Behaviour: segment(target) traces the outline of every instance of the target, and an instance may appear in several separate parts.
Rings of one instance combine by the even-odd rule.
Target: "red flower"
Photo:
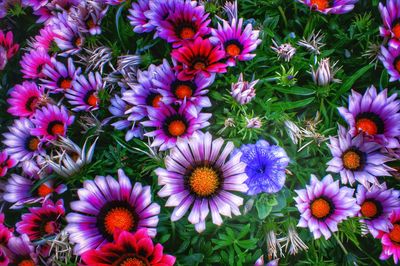
[[[213,46],[208,39],[203,39],[199,37],[195,41],[188,44],[178,49],[173,50],[171,54],[173,58],[177,61],[183,65],[178,65],[178,70],[181,70],[177,78],[183,81],[193,79],[197,74],[201,74],[208,78],[215,73],[225,73],[227,65],[219,61],[224,58],[225,52],[218,47]]]
[[[174,265],[175,261],[175,257],[170,255],[163,254],[163,246],[159,244],[154,245],[151,238],[147,234],[146,229],[140,229],[134,233],[130,233],[126,231],[117,231],[114,235],[114,242],[105,244],[98,250],[90,250],[83,253],[81,257],[85,265],[99,266],[114,265],[122,265],[139,266],[143,265],[160,266],[165,266]]]
[[[4,48],[6,50],[7,54],[7,59],[9,59],[14,55],[15,55],[19,48],[19,45],[13,43],[13,34],[11,31],[6,33],[6,34],[2,31],[0,29],[0,46]]]

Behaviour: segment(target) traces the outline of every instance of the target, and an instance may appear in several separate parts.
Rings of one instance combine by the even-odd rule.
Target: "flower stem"
[[[345,254],[346,255],[348,255],[348,252],[340,240],[336,234],[332,233],[332,234],[338,243],[341,248]]]

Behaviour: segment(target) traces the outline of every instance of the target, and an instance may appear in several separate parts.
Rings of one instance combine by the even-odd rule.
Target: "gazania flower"
[[[55,17],[51,25],[55,26],[54,32],[59,36],[55,37],[55,41],[58,47],[64,52],[59,55],[67,56],[78,53],[81,49],[83,45],[84,41],[84,37],[79,31],[78,27],[75,23],[71,22],[68,18],[68,13],[64,12],[63,13],[59,13],[57,17]]]
[[[7,60],[11,59],[17,52],[19,48],[19,46],[18,44],[14,44],[13,35],[14,34],[10,31],[6,33],[0,30],[0,47],[2,47],[6,52],[6,54]]]
[[[0,177],[1,177],[5,176],[10,168],[14,167],[17,163],[17,162],[14,158],[10,157],[7,151],[8,150],[5,150],[0,152]]]
[[[227,158],[234,148],[233,142],[228,142],[223,148],[224,140],[220,138],[213,141],[210,133],[205,133],[199,132],[188,139],[178,139],[177,143],[165,160],[166,169],[159,168],[155,171],[158,176],[158,184],[164,187],[157,194],[161,197],[169,197],[166,203],[166,207],[175,207],[171,217],[171,221],[176,221],[182,218],[188,210],[192,206],[188,219],[195,227],[198,232],[205,231],[206,219],[210,211],[213,223],[220,226],[223,222],[220,214],[230,217],[232,213],[235,215],[241,215],[238,206],[243,205],[243,199],[232,193],[234,191],[245,192],[249,189],[245,183],[247,176],[244,172],[246,165],[240,161],[241,153],[239,152],[228,160]]]
[[[66,91],[65,95],[69,103],[74,106],[73,111],[92,111],[97,110],[100,100],[98,96],[98,92],[103,88],[103,81],[100,73],[96,72],[97,73],[90,72],[87,79],[84,75],[79,75],[76,79],[72,84],[72,89]]]
[[[75,8],[73,8],[69,14],[72,23],[78,26],[79,32],[88,33],[92,35],[97,35],[101,33],[101,29],[100,25],[108,10],[108,6],[100,3],[100,2],[85,1],[81,1]]]
[[[293,57],[296,53],[296,48],[295,48],[289,43],[284,43],[279,45],[272,39],[274,46],[271,46],[271,49],[277,54],[278,58],[279,59],[283,60],[282,59],[286,62],[289,62]]]
[[[67,66],[53,58],[52,61],[52,65],[46,65],[43,70],[44,79],[41,79],[45,88],[49,89],[50,92],[62,92],[70,90],[74,81],[81,72],[80,68],[76,69],[74,64],[72,58],[68,58]]]
[[[340,173],[342,183],[347,184],[348,181],[352,185],[356,180],[368,188],[370,183],[380,185],[376,177],[383,176],[392,176],[389,172],[391,168],[385,165],[385,163],[392,160],[391,158],[384,155],[380,152],[381,145],[373,142],[367,142],[362,134],[352,137],[350,133],[343,127],[339,126],[338,138],[330,137],[330,145],[328,145],[334,158],[327,163],[328,166],[327,171],[336,173]]]
[[[9,253],[9,252],[7,247],[9,239],[14,236],[13,235],[13,229],[11,229],[4,225],[5,216],[4,213],[0,213],[0,265],[5,266],[9,265],[10,259],[9,260],[9,255],[6,254]]]
[[[12,89],[10,93],[10,97],[7,101],[10,105],[7,111],[11,114],[15,116],[22,117],[26,117],[30,116],[34,114],[38,106],[42,100],[44,93],[43,87],[37,86],[35,82],[24,81],[21,85],[17,85]]]
[[[320,238],[322,234],[326,239],[330,239],[331,233],[338,231],[337,224],[348,218],[356,215],[360,208],[356,203],[355,197],[353,199],[354,190],[347,187],[339,187],[339,181],[334,181],[331,175],[328,175],[320,181],[312,174],[310,184],[306,189],[296,190],[298,196],[293,199],[297,202],[296,206],[301,214],[301,217],[297,226],[305,228],[309,228],[315,239]]]
[[[199,37],[207,35],[210,31],[208,25],[211,21],[208,17],[208,13],[205,13],[204,6],[200,5],[196,6],[193,5],[193,1],[187,0],[182,1],[176,1],[174,9],[168,16],[165,20],[161,21],[157,28],[159,37],[165,39],[167,42],[172,43],[174,48],[181,46],[190,40],[194,40]]]
[[[384,65],[390,76],[390,80],[391,82],[395,81],[400,80],[400,46],[395,48],[391,46],[390,45],[387,49],[383,46],[381,46],[381,52],[378,56],[382,63]]]
[[[263,192],[270,193],[275,193],[281,190],[284,185],[286,178],[285,170],[290,160],[284,150],[280,146],[270,145],[266,140],[260,140],[253,144],[243,145],[237,150],[234,152],[240,151],[242,154],[241,161],[245,163],[246,167],[245,171],[248,177],[246,183],[249,188],[247,193],[250,195],[255,195]]]
[[[400,147],[400,144],[398,138],[400,135],[400,113],[400,101],[396,99],[398,94],[393,94],[389,98],[387,88],[378,94],[374,86],[372,86],[362,95],[352,90],[352,96],[349,97],[349,106],[347,110],[345,107],[339,107],[338,110],[342,116],[350,126],[350,133],[354,136],[361,132],[365,133],[368,139],[371,139],[387,148],[393,148]]]
[[[225,51],[225,55],[227,59],[228,66],[234,66],[236,63],[236,59],[240,61],[246,61],[250,60],[255,57],[255,54],[251,54],[252,50],[253,52],[262,41],[258,38],[260,32],[252,29],[252,24],[248,23],[244,30],[242,32],[243,18],[238,21],[234,18],[230,26],[227,21],[223,21],[223,26],[218,25],[218,30],[213,29],[212,32],[211,42],[216,45],[220,44],[222,49]]]
[[[43,206],[39,207],[33,207],[29,208],[29,213],[23,214],[21,217],[21,221],[16,224],[16,228],[19,234],[27,234],[31,241],[36,241],[51,236],[53,236],[61,231],[61,220],[65,214],[65,212],[62,199],[54,203],[50,200],[48,200],[43,203]]]
[[[259,80],[255,80],[251,82],[245,81],[244,80],[243,73],[241,73],[237,82],[236,83],[232,83],[231,88],[231,95],[239,104],[243,105],[248,103],[256,96],[255,87]]]
[[[82,254],[81,257],[85,265],[143,265],[156,266],[160,265],[167,266],[172,266],[175,262],[175,257],[163,253],[163,246],[159,244],[154,245],[152,240],[148,235],[145,229],[141,229],[134,233],[130,233],[125,231],[120,231],[115,233],[113,243],[108,243],[104,245],[98,250],[89,250]]]
[[[396,190],[391,189],[387,189],[386,182],[378,186],[374,185],[368,191],[364,186],[360,185],[357,187],[357,191],[356,195],[357,203],[361,208],[358,216],[366,218],[361,220],[363,222],[367,225],[368,229],[372,235],[376,238],[379,232],[380,231],[389,232],[393,227],[389,220],[390,213],[395,210],[400,209],[400,202],[399,200],[400,192]]]
[[[396,0],[386,0],[386,6],[383,5],[383,3],[379,3],[379,9],[383,22],[383,26],[380,27],[380,32],[381,36],[390,38],[390,46],[397,48],[400,46],[400,12],[399,14],[400,6],[400,2]]]
[[[7,252],[10,261],[10,265],[25,266],[29,266],[38,265],[38,257],[35,251],[34,245],[30,242],[29,237],[25,234],[18,237],[14,236],[9,239],[7,247],[9,252]]]
[[[319,86],[326,86],[333,82],[338,83],[342,82],[341,81],[341,80],[334,78],[336,73],[341,68],[336,68],[336,66],[337,62],[332,65],[331,65],[329,57],[325,59],[321,59],[319,63],[317,68],[311,67],[311,73],[314,83]]]
[[[70,116],[64,106],[59,107],[54,105],[48,105],[36,111],[34,119],[31,121],[35,124],[36,128],[32,129],[31,133],[35,136],[38,136],[42,137],[46,140],[53,140],[60,136],[65,136],[68,126],[72,124],[74,120],[74,116]]]
[[[199,37],[195,41],[184,46],[178,49],[172,50],[171,56],[178,62],[182,64],[180,73],[178,75],[178,79],[185,81],[190,80],[196,76],[196,75],[201,74],[208,79],[212,74],[219,73],[225,73],[227,64],[220,62],[224,57],[225,52],[218,47],[220,46],[214,47],[208,39],[203,40],[203,39]]]
[[[55,42],[55,38],[60,36],[54,31],[54,26],[52,25],[48,25],[44,27],[44,28],[40,30],[38,35],[34,37],[34,40],[31,45],[32,49],[36,49],[41,48],[46,49],[44,50],[49,53],[56,52],[51,50],[56,49],[54,50],[58,49],[58,48]]]
[[[149,20],[146,16],[146,12],[150,11],[149,0],[138,0],[137,2],[133,2],[132,5],[133,6],[129,9],[129,13],[128,18],[132,27],[134,27],[134,32],[139,33],[150,32],[154,30],[156,26],[149,24]]]
[[[392,225],[392,227],[389,232],[380,231],[378,236],[381,240],[382,244],[382,252],[380,256],[380,260],[386,260],[393,256],[394,263],[397,264],[400,259],[400,209],[396,209],[396,210],[392,212],[389,218]]]
[[[297,0],[301,3],[306,5],[310,7],[311,10],[321,12],[319,13],[328,14],[342,14],[347,13],[353,10],[354,8],[354,4],[358,2],[358,0]]]
[[[28,118],[24,118],[14,120],[14,123],[12,127],[9,127],[9,132],[3,134],[5,139],[3,142],[7,147],[7,151],[11,156],[19,161],[24,161],[29,160],[39,154],[43,152],[41,147],[41,143],[38,137],[31,134],[31,130],[34,128],[34,124]]]
[[[38,49],[32,49],[22,57],[22,59],[20,63],[21,65],[21,71],[24,75],[22,76],[27,79],[32,79],[43,78],[44,74],[42,72],[43,69],[46,64],[51,65],[52,65],[50,56],[48,54],[44,49],[39,47]]]
[[[156,235],[156,227],[158,223],[158,215],[160,211],[159,205],[155,203],[151,203],[151,194],[149,186],[142,187],[138,182],[132,187],[130,180],[121,169],[118,172],[118,182],[112,176],[98,176],[93,180],[85,180],[82,188],[78,190],[79,201],[72,202],[71,207],[74,212],[69,213],[66,218],[68,222],[66,229],[70,234],[70,241],[76,244],[74,250],[75,254],[79,255],[88,250],[100,248],[104,244],[113,240],[113,236],[117,231],[122,230],[130,232],[134,232],[141,228],[146,228],[149,235],[153,237]]]
[[[155,138],[150,147],[158,147],[159,145],[161,151],[174,147],[178,138],[187,138],[193,135],[193,133],[211,124],[208,121],[212,115],[209,113],[197,113],[196,115],[192,115],[187,108],[185,104],[183,104],[177,109],[168,105],[163,105],[159,108],[148,107],[148,114],[149,120],[140,123],[145,127],[151,127],[155,128],[154,130],[144,134],[146,136]]]

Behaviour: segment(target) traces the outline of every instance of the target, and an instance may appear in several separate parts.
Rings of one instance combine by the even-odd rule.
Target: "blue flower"
[[[242,154],[241,161],[247,164],[245,171],[248,176],[246,183],[249,188],[247,193],[250,195],[255,195],[262,192],[271,193],[275,193],[281,190],[285,182],[286,177],[285,170],[290,160],[283,148],[274,145],[270,145],[266,140],[260,140],[255,144],[242,145],[241,148],[236,150],[235,153],[240,151]]]

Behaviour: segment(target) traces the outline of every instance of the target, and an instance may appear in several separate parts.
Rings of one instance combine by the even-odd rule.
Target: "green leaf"
[[[345,80],[347,81],[345,81],[337,94],[336,98],[340,97],[341,96],[351,89],[355,82],[364,75],[372,68],[374,67],[374,64],[370,64],[363,67],[357,71],[350,77]]]
[[[275,90],[286,94],[291,94],[296,95],[307,96],[315,94],[315,91],[312,89],[306,88],[304,87],[295,86],[291,87],[274,87]]]

